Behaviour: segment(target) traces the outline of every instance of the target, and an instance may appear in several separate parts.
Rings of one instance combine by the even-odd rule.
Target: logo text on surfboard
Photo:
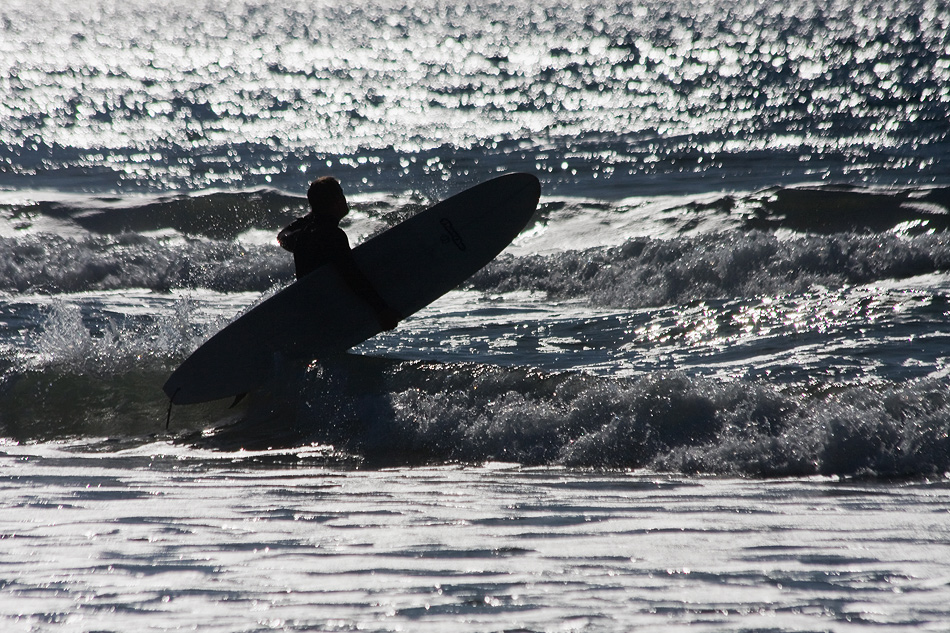
[[[449,238],[461,252],[466,250],[466,246],[461,236],[454,228],[451,222],[448,218],[441,218],[440,223]]]

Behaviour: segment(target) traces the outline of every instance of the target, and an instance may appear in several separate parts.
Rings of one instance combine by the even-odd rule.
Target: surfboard
[[[382,331],[373,310],[349,288],[332,265],[323,266],[257,305],[218,332],[191,354],[170,376],[162,389],[174,404],[189,404],[237,396],[264,384],[289,359],[317,359],[341,353]],[[489,180],[455,195],[419,213],[352,249],[355,262],[386,302],[404,317],[411,315],[458,286],[493,259],[523,230],[536,210],[540,195],[540,182],[532,174],[512,173]]]

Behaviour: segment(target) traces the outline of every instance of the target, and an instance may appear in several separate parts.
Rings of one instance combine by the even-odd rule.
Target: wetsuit
[[[278,242],[284,249],[293,253],[297,279],[301,278],[327,263],[351,257],[349,242],[343,230],[330,218],[310,214],[296,220],[278,234]]]
[[[373,309],[382,327],[388,330],[396,326],[401,317],[396,311],[389,307],[369,280],[358,267],[352,255],[347,236],[332,218],[314,214],[309,214],[296,220],[278,234],[278,243],[285,249],[293,253],[297,279],[300,279],[326,264],[332,264],[350,288]]]

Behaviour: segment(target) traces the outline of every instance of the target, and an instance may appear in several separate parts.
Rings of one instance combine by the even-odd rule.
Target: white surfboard
[[[326,265],[248,311],[204,343],[174,371],[162,389],[175,404],[197,403],[243,394],[266,382],[284,359],[318,359],[347,350],[382,331],[373,310],[348,287],[332,265]],[[405,318],[456,287],[494,258],[522,231],[537,208],[541,186],[534,175],[517,173],[498,177],[457,194],[412,217],[352,250],[357,265],[389,305]]]

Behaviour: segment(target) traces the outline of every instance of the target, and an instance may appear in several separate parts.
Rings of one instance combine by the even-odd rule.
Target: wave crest
[[[799,293],[820,286],[833,287],[927,274],[950,269],[950,237],[943,235],[924,235],[908,238],[891,235],[809,235],[783,240],[772,234],[754,231],[745,234],[727,233],[661,240],[637,237],[620,246],[523,257],[502,257],[492,262],[470,280],[471,286],[482,291],[503,292],[520,290],[541,291],[558,300],[585,298],[599,306],[632,308],[651,307],[711,299]]]
[[[71,292],[142,288],[162,291],[176,288],[204,288],[221,291],[262,291],[293,277],[292,258],[277,248],[207,240],[155,238],[132,234],[118,236],[73,238],[53,235],[29,235],[20,239],[0,238],[0,290],[23,292]]]
[[[258,448],[285,445],[332,444],[374,466],[505,461],[523,464],[605,468],[641,468],[663,471],[763,477],[825,475],[892,477],[941,475],[950,469],[950,398],[945,379],[930,379],[886,387],[852,387],[832,396],[794,396],[764,384],[742,381],[723,383],[678,372],[655,372],[631,379],[603,378],[570,372],[549,374],[530,369],[468,364],[433,364],[348,356],[299,373],[293,382],[286,377],[265,396],[255,393],[241,421],[199,441],[221,448]]]

